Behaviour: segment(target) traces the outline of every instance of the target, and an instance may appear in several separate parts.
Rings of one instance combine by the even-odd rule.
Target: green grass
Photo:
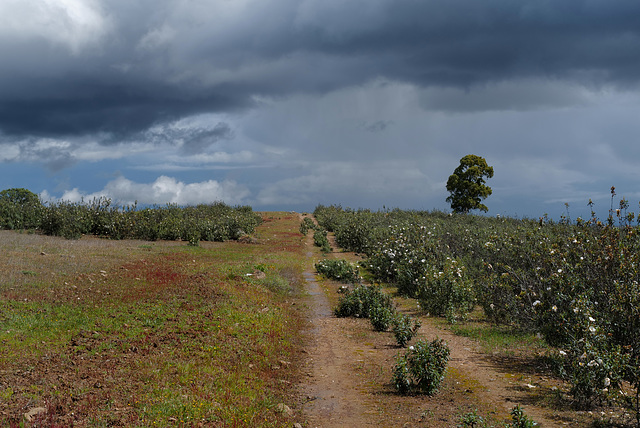
[[[2,232],[7,239],[0,242],[0,370],[3,374],[3,386],[0,390],[0,425],[19,424],[25,406],[43,405],[49,409],[47,417],[63,426],[74,424],[95,427],[121,425],[134,427],[210,425],[275,427],[292,424],[288,417],[275,411],[275,406],[290,397],[289,385],[297,375],[296,363],[302,322],[301,305],[293,305],[302,284],[303,236],[289,231],[298,229],[298,216],[280,214],[267,219],[256,235],[270,237],[256,244],[202,242],[197,247],[178,242],[111,241],[89,238],[71,242],[49,237]]]
[[[453,324],[447,326],[454,334],[476,340],[482,347],[483,352],[490,354],[494,354],[513,355],[516,350],[522,350],[526,351],[547,349],[547,346],[543,340],[532,333],[520,330],[510,326],[496,325],[480,320],[470,320],[470,321]]]

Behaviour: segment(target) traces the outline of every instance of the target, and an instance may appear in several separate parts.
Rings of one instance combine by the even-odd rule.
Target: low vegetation
[[[522,332],[541,335],[551,348],[550,357],[555,360],[556,374],[570,382],[574,406],[588,408],[613,401],[633,409],[640,424],[640,276],[640,232],[635,214],[628,211],[628,200],[620,200],[618,209],[613,209],[615,193],[613,188],[611,215],[603,222],[596,218],[571,220],[565,216],[557,223],[543,217],[538,220],[481,217],[468,215],[449,215],[441,212],[349,210],[336,206],[318,206],[314,213],[320,225],[334,233],[339,246],[365,255],[367,268],[373,280],[396,287],[401,295],[418,299],[423,310],[431,315],[442,316],[452,323],[464,320],[475,306],[481,306],[486,318],[496,324],[503,324]]]
[[[257,233],[258,245],[232,242],[204,243],[197,247],[180,242],[114,241],[87,236],[74,240],[0,230],[0,374],[0,426],[24,426],[24,413],[34,409],[45,409],[32,418],[37,426],[122,426],[135,427],[164,426],[247,426],[280,427],[291,423],[289,417],[280,410],[290,397],[290,384],[296,380],[296,365],[304,314],[292,302],[300,291],[304,257],[300,236],[289,232],[297,227],[298,216],[275,215],[280,218],[266,217]]]
[[[419,341],[408,349],[404,355],[398,357],[393,371],[392,383],[399,392],[403,394],[407,394],[417,392],[432,395],[438,390],[445,375],[445,371],[449,360],[450,351],[446,343],[442,340],[436,339],[430,342]]]
[[[233,240],[252,233],[260,223],[260,218],[249,206],[231,207],[223,203],[182,207],[172,204],[161,207],[114,206],[109,198],[98,198],[89,202],[77,203],[68,202],[42,203],[36,195],[25,189],[8,189],[0,192],[0,228],[11,230],[30,230],[53,236],[60,236],[71,239],[77,239],[84,235],[92,235],[113,239],[138,239],[151,241],[162,240],[183,240],[195,245],[202,241],[218,241]]]

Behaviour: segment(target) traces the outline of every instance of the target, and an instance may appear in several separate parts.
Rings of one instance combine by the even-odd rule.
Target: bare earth
[[[395,392],[390,382],[392,369],[397,355],[404,351],[397,347],[392,333],[376,333],[367,319],[337,318],[331,312],[338,299],[337,290],[340,284],[316,278],[312,264],[322,257],[308,236],[309,271],[305,272],[311,319],[303,383],[300,387],[299,404],[306,427],[414,427],[459,427],[461,417],[474,411],[488,422],[488,426],[502,426],[511,420],[509,411],[518,404],[523,408],[527,416],[543,427],[576,427],[589,425],[590,414],[561,409],[544,399],[559,382],[543,375],[527,361],[521,361],[516,357],[507,358],[483,354],[473,340],[452,334],[437,321],[427,317],[421,317],[423,324],[418,339],[432,340],[437,337],[446,340],[451,352],[446,378],[439,392],[432,397],[422,395],[402,396]],[[328,257],[339,257],[354,261],[358,259],[356,255],[336,251]],[[404,312],[419,316],[412,308],[403,308]],[[407,302],[401,302],[400,307],[407,306]]]

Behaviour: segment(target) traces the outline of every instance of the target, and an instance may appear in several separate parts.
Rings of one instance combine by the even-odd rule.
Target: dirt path
[[[525,410],[526,415],[538,423],[539,427],[575,427],[586,426],[585,418],[574,413],[539,406],[539,392],[551,389],[551,384],[543,377],[523,365],[511,364],[499,364],[494,356],[483,354],[473,340],[455,335],[446,329],[440,327],[430,318],[422,317],[423,325],[419,333],[419,339],[431,340],[437,337],[446,340],[451,350],[448,372],[441,390],[434,396],[401,396],[395,393],[390,383],[392,369],[398,354],[405,351],[398,348],[391,333],[374,333],[368,320],[334,317],[331,309],[336,303],[339,284],[324,280],[317,281],[312,263],[322,257],[313,246],[312,237],[307,237],[309,269],[305,274],[311,315],[310,344],[307,349],[306,381],[301,387],[301,406],[307,427],[367,427],[371,426],[400,427],[416,426],[425,427],[457,427],[463,416],[474,412],[488,421],[488,426],[501,426],[510,420],[509,411],[518,404]],[[329,257],[339,257],[354,261],[358,256],[334,251]]]
[[[358,391],[359,385],[351,375],[352,371],[350,365],[353,358],[355,344],[352,337],[346,336],[340,327],[341,321],[333,316],[326,289],[318,283],[312,270],[304,273],[306,284],[306,289],[310,297],[313,328],[309,332],[311,339],[308,355],[306,371],[309,381],[302,389],[303,409],[308,425],[314,427],[341,427],[376,426],[376,419],[367,412],[367,403]],[[306,256],[311,260],[313,256],[313,240],[309,236],[306,243],[310,248]]]

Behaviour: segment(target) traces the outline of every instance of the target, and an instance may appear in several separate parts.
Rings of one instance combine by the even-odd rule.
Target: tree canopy
[[[492,189],[484,183],[486,183],[485,178],[489,178],[493,177],[493,167],[489,166],[484,158],[473,154],[465,155],[460,161],[460,164],[449,178],[446,187],[451,195],[446,199],[451,205],[452,210],[456,213],[467,213],[474,208],[486,212],[489,208],[481,202],[492,193]]]

